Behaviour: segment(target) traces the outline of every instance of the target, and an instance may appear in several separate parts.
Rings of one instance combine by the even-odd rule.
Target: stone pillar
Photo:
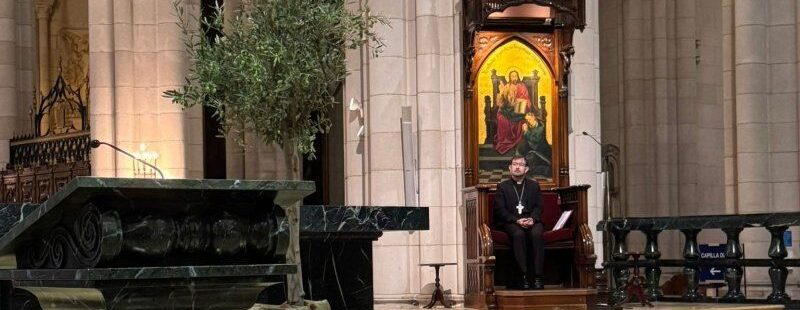
[[[777,212],[793,212],[797,210],[796,202],[800,200],[798,159],[799,139],[798,128],[798,84],[793,81],[798,81],[797,63],[798,59],[796,52],[798,48],[797,33],[796,11],[797,1],[769,1],[769,7],[767,27],[768,62],[767,66],[768,74],[763,78],[769,81],[768,108],[769,113],[768,118],[769,122],[770,178],[772,182],[772,206],[769,210]]]
[[[769,144],[770,156],[770,178],[772,182],[772,205],[769,211],[780,212],[797,212],[796,202],[800,200],[800,145],[800,127],[798,113],[800,109],[798,102],[800,88],[796,82],[800,76],[798,72],[798,38],[799,28],[797,9],[800,5],[795,1],[769,1],[767,29],[768,35],[768,74],[764,79],[769,79],[769,104],[770,140]],[[788,274],[787,292],[797,294],[800,276],[794,272]],[[787,254],[796,257],[797,247],[789,247]],[[797,227],[793,227],[794,233],[797,237]],[[765,209],[760,212],[770,212]]]
[[[89,109],[92,138],[111,143],[115,143],[115,100],[114,77],[115,68],[114,45],[114,0],[90,0],[88,8],[90,41],[89,42],[89,72],[90,102]],[[91,152],[92,176],[116,176],[116,153],[108,147],[95,149]]]
[[[240,145],[237,139],[243,139],[244,135],[238,135],[241,137],[232,137],[230,136],[226,138],[226,170],[227,178],[232,179],[241,179],[245,178],[245,150]],[[224,16],[225,26],[227,27],[241,8],[241,0],[228,0],[224,2]]]
[[[724,151],[725,191],[725,209],[727,214],[734,214],[738,213],[738,180],[736,172],[737,171],[736,140],[735,70],[733,56],[735,52],[734,37],[734,0],[722,0],[722,26],[723,42],[722,46],[723,54],[722,68],[723,72],[722,78],[723,96]]]
[[[419,295],[431,293],[421,289],[434,281],[433,269],[417,266],[421,262],[460,262],[462,258],[461,222],[458,212],[462,176],[459,163],[461,159],[461,135],[460,51],[460,16],[456,10],[462,6],[458,1],[374,1],[370,3],[372,11],[388,18],[392,27],[379,25],[377,30],[387,43],[384,52],[377,58],[371,57],[369,50],[347,51],[348,75],[345,83],[344,100],[345,180],[346,204],[389,205],[422,205],[430,208],[431,230],[409,234],[405,232],[387,232],[374,246],[374,270],[393,270],[401,277],[375,277],[374,289],[376,300],[426,298]],[[403,107],[410,107],[412,112],[412,133],[417,151],[419,192],[418,201],[405,201],[402,164],[400,117]],[[440,276],[444,284],[449,282],[457,300],[463,291],[463,265],[442,268]],[[352,97],[363,105],[363,120],[360,112],[347,109]],[[366,128],[364,136],[356,135],[362,125]]]
[[[697,88],[696,45],[698,41],[695,32],[695,0],[675,0],[675,34],[676,56],[674,60],[676,80],[676,116],[677,144],[673,145],[677,158],[677,185],[679,193],[677,203],[673,206],[678,209],[677,215],[689,215],[698,213],[697,176],[697,163],[698,149],[697,140],[698,116],[696,94]]]
[[[137,151],[139,146],[134,144],[135,121],[133,117],[134,99],[133,85],[134,81],[134,60],[133,15],[133,0],[114,0],[113,5],[113,27],[114,60],[113,83],[115,91],[114,102],[114,122],[115,126],[114,135],[114,140],[117,146],[126,150]],[[116,153],[116,168],[114,175],[118,177],[133,177],[133,161],[122,153]]]
[[[418,177],[419,191],[419,205],[431,207],[431,229],[420,233],[420,263],[443,262],[454,262],[460,265],[441,269],[440,274],[443,283],[449,283],[455,297],[465,292],[459,273],[463,274],[463,242],[457,238],[463,230],[458,211],[461,187],[457,182],[463,179],[462,174],[456,174],[456,154],[464,152],[457,142],[463,139],[455,136],[456,124],[463,122],[458,112],[462,106],[462,97],[455,98],[455,85],[460,83],[461,76],[455,68],[461,66],[461,55],[455,56],[455,46],[460,46],[461,32],[455,32],[455,25],[461,23],[454,10],[462,5],[457,1],[433,1],[417,0],[415,11],[415,42],[416,56],[416,69],[409,72],[408,84],[416,80],[416,86],[410,86],[406,89],[412,108],[412,125],[416,125],[416,146],[419,165]],[[434,283],[435,274],[431,267],[419,268],[419,289]],[[401,149],[399,135],[397,149]],[[401,170],[399,180],[403,180]],[[424,295],[430,292],[420,291]]]
[[[202,124],[199,106],[186,111],[162,96],[164,91],[181,87],[184,83],[187,61],[184,51],[183,40],[171,2],[150,0],[138,1],[127,0],[117,1],[92,0],[89,6],[90,49],[91,125],[93,137],[131,151],[138,151],[140,144],[146,144],[148,149],[159,153],[158,166],[168,178],[202,177]],[[94,175],[129,177],[133,175],[131,158],[102,149],[93,151],[92,165]],[[195,0],[184,2],[187,14],[197,15],[199,8]]]
[[[17,96],[16,89],[17,85],[16,76],[16,35],[15,0],[0,0],[0,170],[4,170],[6,164],[10,161],[9,148],[9,142],[13,135],[16,129],[17,107]]]
[[[17,81],[17,108],[18,114],[16,127],[18,131],[27,133],[31,132],[32,128],[31,112],[36,98],[36,88],[35,74],[37,58],[35,44],[35,31],[36,23],[35,12],[32,0],[16,0],[16,9],[15,14],[17,39],[16,37]]]
[[[721,77],[721,3],[717,1],[675,0],[655,1],[632,0],[600,1],[602,47],[600,51],[601,65],[602,129],[603,141],[619,145],[621,154],[616,183],[621,185],[621,202],[626,216],[668,216],[719,213],[725,211],[720,207],[724,198],[724,174],[721,162],[723,151]],[[675,253],[676,233],[666,231],[661,238],[674,240],[662,242],[665,257]],[[631,234],[631,248],[637,252],[644,241],[642,234]]]
[[[576,30],[574,35],[573,42],[576,51],[572,60],[570,80],[569,116],[572,120],[572,133],[569,146],[570,184],[590,184],[588,195],[588,225],[593,232],[595,247],[595,252],[598,256],[597,267],[603,262],[602,234],[596,233],[591,228],[596,226],[603,214],[603,190],[598,174],[602,169],[601,147],[591,137],[583,136],[582,131],[598,136],[601,130],[599,80],[599,46],[598,21],[599,17],[598,4],[593,1],[586,1],[586,28],[581,32]],[[603,137],[599,135],[598,140],[603,141]]]
[[[646,100],[645,92],[648,88],[645,78],[646,62],[644,56],[645,52],[644,15],[647,11],[642,1],[622,1],[621,29],[623,38],[622,43],[622,76],[619,77],[623,86],[621,101],[623,105],[625,123],[624,136],[624,145],[620,145],[624,156],[624,168],[628,173],[625,186],[628,215],[638,215],[639,206],[646,205],[651,205],[655,203],[654,195],[641,195],[636,193],[658,193],[655,184],[647,181],[647,176],[654,166],[652,161],[655,157],[655,149],[651,144],[651,128],[653,123],[650,117],[652,113],[651,107]]]
[[[45,97],[50,87],[49,64],[50,39],[49,26],[54,0],[36,0],[36,14],[38,37],[38,59],[39,93]]]
[[[767,121],[768,110],[767,95],[768,90],[767,79],[767,62],[766,1],[736,0],[734,6],[735,48],[734,64],[735,72],[736,127],[737,145],[738,205],[740,213],[751,213],[769,209],[771,188],[769,181],[770,159],[768,147],[769,143],[769,127]]]
[[[415,141],[433,139],[430,130],[426,135],[420,132],[422,125],[431,130],[434,123],[418,119],[419,109],[414,103],[424,95],[417,93],[423,78],[417,75],[420,61],[434,68],[429,68],[427,81],[431,81],[438,72],[439,66],[436,55],[436,44],[420,37],[420,22],[428,26],[426,32],[431,35],[435,34],[435,3],[422,3],[418,1],[406,1],[394,3],[386,1],[370,1],[371,10],[388,18],[392,27],[380,26],[376,30],[384,36],[386,47],[377,59],[370,56],[370,51],[363,51],[362,78],[360,82],[360,99],[363,105],[365,136],[359,138],[356,134],[360,126],[357,117],[352,127],[345,127],[346,141],[364,151],[346,151],[346,157],[352,154],[361,159],[361,166],[355,165],[348,174],[356,173],[360,175],[350,180],[357,182],[360,177],[362,194],[361,198],[366,205],[414,205],[415,201],[405,202],[402,163],[402,151],[400,118],[403,106],[411,106]],[[420,293],[420,273],[417,264],[422,261],[421,255],[441,255],[441,249],[428,246],[441,241],[441,233],[433,228],[440,222],[441,208],[437,199],[424,194],[419,194],[435,205],[430,205],[430,230],[426,232],[403,233],[395,232],[386,233],[373,245],[373,270],[395,269],[398,276],[390,280],[375,273],[374,292],[376,300],[385,299],[411,299]],[[417,144],[420,163],[419,180],[421,193],[427,185],[423,180],[427,176],[434,177],[432,159],[420,157],[422,150]],[[435,100],[427,103],[438,109],[438,95]],[[344,119],[349,120],[359,112],[355,111]],[[438,91],[437,77],[434,88]],[[431,242],[422,241],[426,236]],[[428,91],[429,96],[436,91]]]
[[[735,121],[737,177],[737,201],[738,213],[759,213],[770,209],[772,196],[772,185],[770,181],[770,169],[769,98],[768,72],[767,19],[767,1],[735,0],[734,5],[734,85],[736,117]],[[745,231],[742,235],[742,241],[746,243],[747,257],[765,257],[769,243],[769,236]],[[749,284],[769,283],[763,270],[748,268],[745,274]]]

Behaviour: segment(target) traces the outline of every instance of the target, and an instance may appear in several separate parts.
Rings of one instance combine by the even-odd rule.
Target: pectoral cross
[[[516,208],[518,212],[518,214],[520,214],[521,215],[524,208],[524,207],[521,203],[521,201],[516,207]]]

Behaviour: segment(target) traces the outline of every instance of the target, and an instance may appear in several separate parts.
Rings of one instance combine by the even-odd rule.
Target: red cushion
[[[561,241],[572,240],[573,234],[573,230],[570,228],[564,228],[554,231],[546,231],[543,233],[543,237],[545,244],[555,242]]]
[[[495,246],[500,245],[508,247],[510,247],[510,241],[508,236],[505,232],[498,230],[491,230],[491,237],[493,241]]]
[[[488,225],[492,228],[494,228],[494,223],[495,225],[493,218],[494,214],[493,210],[495,198],[495,192],[493,191],[494,192],[489,192],[487,196],[488,196]]]
[[[558,199],[558,194],[553,192],[542,192],[542,202],[543,208],[541,218],[541,220],[544,226],[544,231],[550,231],[555,225],[559,218],[561,214],[561,210]]]

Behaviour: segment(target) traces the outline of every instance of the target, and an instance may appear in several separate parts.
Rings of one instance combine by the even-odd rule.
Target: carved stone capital
[[[52,10],[55,2],[55,0],[36,0],[35,5],[36,11],[36,15],[37,19],[41,20],[43,19],[49,21],[52,14]]]

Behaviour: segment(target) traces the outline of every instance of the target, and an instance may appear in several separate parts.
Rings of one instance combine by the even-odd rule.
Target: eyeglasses
[[[514,162],[510,165],[512,166],[519,167],[523,167],[527,166],[526,163],[522,163]]]

